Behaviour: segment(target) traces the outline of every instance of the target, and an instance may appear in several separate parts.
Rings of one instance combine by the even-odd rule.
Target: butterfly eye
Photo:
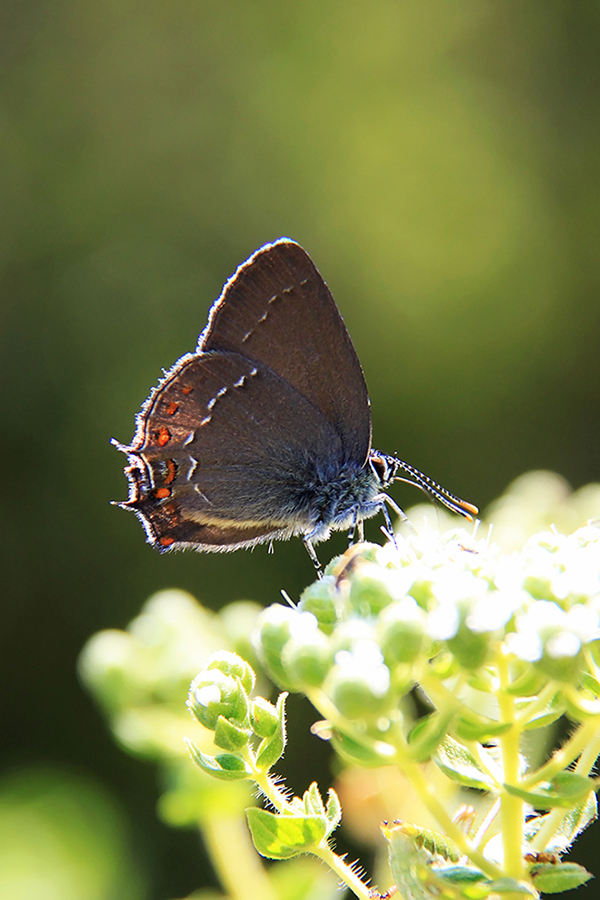
[[[382,455],[372,452],[370,456],[370,462],[373,469],[383,486],[386,486],[389,482],[391,474],[391,470],[386,458]]]

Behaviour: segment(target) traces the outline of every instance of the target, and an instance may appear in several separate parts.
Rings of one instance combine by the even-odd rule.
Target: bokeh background
[[[125,626],[149,594],[168,585],[185,588],[214,608],[239,597],[274,603],[282,586],[294,597],[314,576],[300,541],[230,556],[158,555],[147,546],[136,518],[108,505],[127,496],[121,458],[108,439],[130,440],[135,414],[165,367],[192,348],[225,279],[260,244],[286,234],[304,244],[327,280],[349,327],[370,388],[376,448],[400,455],[483,508],[515,477],[532,467],[557,470],[575,487],[600,478],[600,252],[600,5],[594,0],[453,0],[311,0],[294,4],[260,0],[146,0],[5,0],[0,11],[0,257],[1,263],[2,481],[3,621],[0,635],[3,802],[29,794],[48,817],[59,811],[77,846],[89,824],[92,844],[128,854],[140,880],[128,895],[156,899],[183,895],[201,883],[206,867],[194,836],[169,830],[156,819],[154,772],[118,751],[76,677],[76,657],[89,635],[101,628]],[[393,496],[406,507],[420,498],[400,485]],[[334,542],[320,549],[325,560],[341,546]]]

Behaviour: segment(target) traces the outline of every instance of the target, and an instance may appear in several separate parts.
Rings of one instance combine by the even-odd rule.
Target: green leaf
[[[397,866],[411,865],[411,859],[420,859],[429,866],[432,857],[439,857],[444,860],[455,863],[459,861],[462,855],[460,850],[453,841],[444,835],[404,821],[396,821],[390,826],[386,825],[382,827],[382,832],[389,843],[390,855],[390,861],[396,860]]]
[[[598,803],[596,795],[591,790],[585,800],[565,812],[559,825],[556,829],[554,836],[546,845],[546,851],[551,852],[562,853],[571,845],[577,835],[583,831],[587,826],[597,818]],[[546,823],[549,814],[544,814],[528,820],[525,827],[525,836],[527,841],[531,842],[535,836]]]
[[[521,663],[524,667],[522,674],[515,678],[511,685],[504,690],[509,694],[520,697],[536,696],[547,683],[547,678],[536,670],[529,664]]]
[[[590,792],[584,801],[568,811],[565,815],[558,830],[558,834],[564,838],[567,848],[572,843],[576,836],[580,833],[593,821],[597,818],[598,812],[598,803],[596,795],[594,791]]]
[[[520,894],[530,898],[535,898],[535,900],[539,900],[539,896],[538,892],[525,882],[506,877],[507,878],[501,878],[496,881],[490,882],[487,886],[489,895],[500,894]]]
[[[241,728],[235,725],[223,716],[219,716],[215,727],[214,742],[217,746],[223,749],[234,752],[238,751],[247,745],[251,733],[250,730]]]
[[[558,863],[556,864],[537,864],[531,867],[531,874],[535,888],[542,893],[557,893],[573,889],[585,883],[594,876],[583,867],[574,863]]]
[[[342,812],[339,799],[335,791],[331,787],[328,792],[328,800],[326,810],[326,816],[329,823],[327,835],[331,834],[338,826],[341,822]]]
[[[483,770],[468,749],[448,735],[439,747],[433,758],[438,767],[450,778],[461,785],[488,791],[497,789],[493,779]]]
[[[424,762],[430,759],[445,737],[449,724],[453,717],[452,713],[443,715],[435,712],[421,718],[410,731],[408,737],[408,742],[411,758],[418,762]]]
[[[594,698],[598,698],[600,695],[600,682],[590,674],[586,672],[583,672],[580,677],[581,686],[590,692]]]
[[[389,764],[389,759],[380,754],[370,745],[367,737],[364,744],[357,741],[336,729],[332,729],[330,740],[333,747],[340,756],[347,761],[365,767],[378,767],[384,765]]]
[[[325,816],[325,807],[323,802],[316,782],[312,782],[308,790],[304,793],[303,800],[304,809],[308,815]]]
[[[193,760],[202,770],[213,777],[228,781],[239,780],[245,779],[251,777],[251,773],[243,759],[236,755],[228,754],[220,754],[215,757],[202,753],[196,745],[188,739],[184,739]]]
[[[267,700],[261,697],[257,697],[251,702],[250,709],[250,719],[253,731],[259,738],[272,738],[278,727],[278,721],[276,707]]]
[[[267,771],[280,759],[283,754],[286,744],[285,709],[285,702],[288,694],[284,692],[279,695],[276,706],[277,722],[277,728],[272,737],[264,739],[259,746],[257,753],[256,766],[263,771]]]
[[[464,713],[456,720],[456,733],[458,737],[468,741],[474,741],[485,742],[490,740],[503,734],[512,727],[510,723],[501,723],[496,720],[480,715]]]
[[[274,814],[262,809],[252,807],[246,810],[246,814],[254,845],[259,854],[270,859],[287,859],[309,851],[320,843],[327,834],[327,819],[323,816],[295,816]]]
[[[532,730],[544,727],[556,721],[562,716],[565,711],[565,706],[561,692],[557,692],[542,708],[537,710],[528,720],[525,726],[525,730]],[[517,708],[520,716],[526,719],[528,705],[536,703],[536,697],[531,700],[528,699],[517,703]]]
[[[572,772],[561,772],[551,782],[540,786],[534,790],[526,790],[517,786],[504,783],[504,787],[507,792],[524,800],[536,808],[549,809],[556,807],[570,807],[587,796],[594,785],[593,780],[576,774]]]

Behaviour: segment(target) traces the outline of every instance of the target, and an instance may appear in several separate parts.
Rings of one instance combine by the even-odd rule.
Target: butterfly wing
[[[359,361],[347,330],[330,291],[308,255],[300,245],[288,239],[282,239],[260,249],[243,264],[226,284],[220,297],[211,310],[208,325],[199,338],[198,351],[217,350],[235,352],[269,368],[319,410],[338,433],[347,460],[363,465],[367,461],[371,439],[371,419],[367,389]]]
[[[200,550],[235,549],[272,539],[285,538],[313,527],[316,513],[314,498],[318,483],[340,469],[344,454],[339,434],[317,408],[269,368],[236,353],[211,351],[183,357],[152,393],[139,416],[136,434],[130,447],[121,447],[128,455],[129,500],[121,506],[134,510],[143,523],[149,542],[162,549],[178,549],[189,545]]]

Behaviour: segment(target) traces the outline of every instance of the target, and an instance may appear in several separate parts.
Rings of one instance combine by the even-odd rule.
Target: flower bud
[[[239,679],[246,693],[250,694],[254,687],[256,679],[255,673],[249,664],[235,653],[223,650],[213,654],[209,659],[206,665],[207,670],[217,670],[228,676]]]
[[[331,665],[332,657],[329,639],[318,628],[311,632],[306,631],[297,637],[292,637],[285,646],[282,652],[282,664],[291,679],[301,685],[314,687],[321,685]]]
[[[426,641],[425,622],[425,614],[420,608],[412,597],[408,596],[386,607],[380,614],[377,624],[377,636],[387,664],[391,666],[401,663],[412,663],[421,653]]]
[[[331,634],[338,619],[339,613],[340,600],[336,585],[336,579],[332,576],[326,576],[306,588],[302,594],[298,607],[298,611],[312,613],[316,618],[320,628],[326,635]]]
[[[253,731],[258,736],[262,738],[271,738],[275,733],[278,727],[278,719],[277,710],[275,706],[265,699],[261,697],[257,697],[252,702],[250,706],[250,719]]]
[[[367,640],[362,642],[357,642],[352,650],[340,650],[335,657],[335,665],[330,669],[322,689],[328,694],[342,715],[350,719],[370,719],[377,718],[389,709],[395,698],[390,690],[391,680],[390,671],[384,663],[380,649],[374,641]]]
[[[409,569],[383,568],[374,564],[362,564],[352,579],[350,587],[350,604],[362,618],[366,618],[372,615],[376,615],[391,603],[405,596],[412,582]]]
[[[237,725],[246,726],[248,719],[248,698],[239,680],[224,674],[218,670],[213,669],[199,674],[190,685],[187,706],[200,723],[210,730],[214,730],[220,715]]]

